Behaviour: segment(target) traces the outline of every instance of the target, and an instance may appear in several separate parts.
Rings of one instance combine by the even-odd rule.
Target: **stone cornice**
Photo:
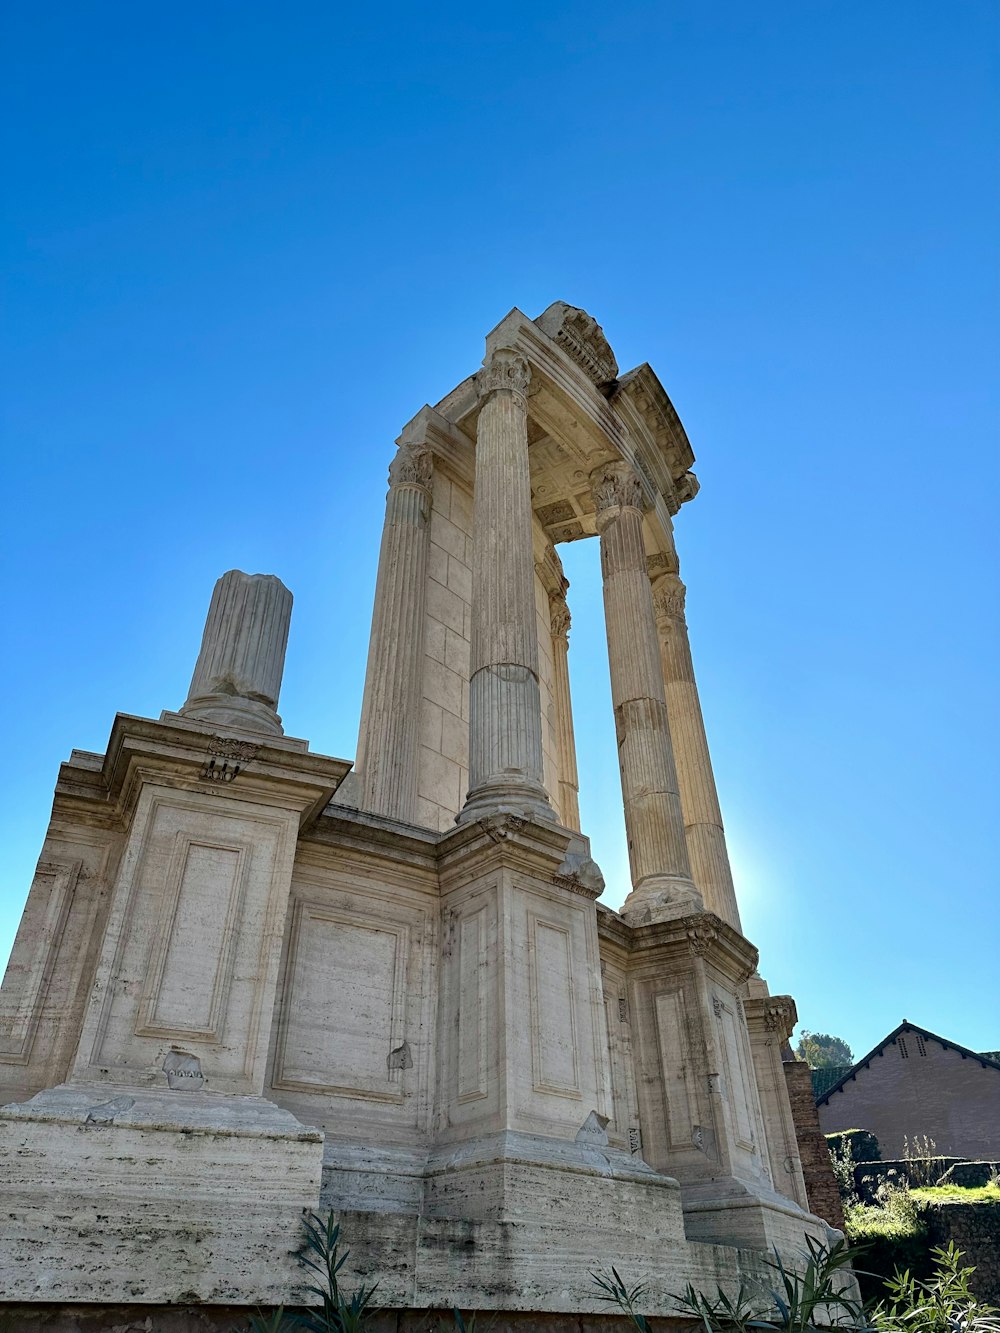
[[[651,962],[657,953],[701,959],[724,975],[734,984],[743,984],[756,969],[759,955],[756,947],[742,935],[713,913],[701,912],[632,928],[630,949],[633,964]]]
[[[245,732],[223,734],[169,714],[159,721],[118,713],[112,727],[108,748],[98,772],[92,755],[61,766],[53,812],[114,828],[127,822],[144,783],[201,791],[239,801],[254,801],[298,810],[302,827],[309,823],[325,807],[350,769],[351,762],[310,753],[304,741]]]

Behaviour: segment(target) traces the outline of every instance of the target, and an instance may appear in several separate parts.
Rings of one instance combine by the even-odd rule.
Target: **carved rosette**
[[[480,402],[499,391],[508,391],[515,400],[524,406],[531,377],[530,367],[526,359],[513,349],[503,348],[495,351],[476,377],[476,387]]]
[[[625,509],[643,510],[643,490],[640,478],[630,465],[623,461],[613,461],[601,465],[590,474],[591,490],[597,513],[597,526],[599,533]]]
[[[433,456],[430,450],[423,445],[409,443],[401,445],[389,468],[389,485],[393,488],[405,486],[414,487],[426,490],[430,487],[433,471]]]

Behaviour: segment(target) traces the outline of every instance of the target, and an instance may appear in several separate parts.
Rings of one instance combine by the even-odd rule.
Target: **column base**
[[[269,735],[283,736],[281,719],[274,709],[258,701],[241,696],[214,694],[187,700],[179,711],[181,718],[211,726],[240,728]]]
[[[0,1110],[0,1170],[6,1182],[0,1229],[0,1285],[6,1301],[48,1301],[103,1303],[129,1302],[270,1303],[304,1296],[304,1276],[292,1253],[301,1242],[301,1212],[319,1205],[323,1135],[262,1097],[80,1083],[60,1085]]]
[[[471,791],[462,810],[456,818],[456,824],[465,824],[495,816],[513,816],[553,825],[559,823],[543,788],[532,784],[512,782],[508,784],[491,784]]]
[[[680,918],[705,911],[705,905],[701,894],[689,879],[659,876],[642,881],[628,896],[619,911],[623,919],[632,927]]]

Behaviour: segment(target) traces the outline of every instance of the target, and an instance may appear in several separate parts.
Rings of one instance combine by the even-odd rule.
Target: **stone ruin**
[[[609,1263],[645,1286],[648,1311],[663,1311],[685,1283],[730,1289],[774,1247],[791,1261],[829,1228],[809,1211],[780,1056],[796,1015],[790,998],[770,996],[741,927],[689,647],[673,521],[698,490],[688,435],[649,365],[622,374],[599,325],[583,311],[558,302],[533,321],[515,309],[487,336],[484,367],[404,427],[391,468],[356,764],[311,753],[306,741],[285,736],[276,710],[293,598],[277,578],[230,571],[217,583],[186,704],[153,720],[118,714],[104,755],[74,750],[59,772],[51,821],[0,998],[0,1288],[4,1300],[46,1312],[122,1310],[216,1313],[302,1299],[304,1277],[294,1258],[303,1210],[337,1209],[352,1252],[347,1274],[379,1281],[379,1302],[396,1316],[453,1306],[532,1316],[522,1327],[577,1328],[576,1316],[600,1309],[588,1271]],[[558,543],[598,536],[632,889],[618,913],[596,902],[605,885],[581,826],[567,654],[570,614]]]

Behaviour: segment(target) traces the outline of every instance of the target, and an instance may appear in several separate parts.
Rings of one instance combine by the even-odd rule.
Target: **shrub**
[[[845,1234],[853,1246],[864,1248],[864,1261],[857,1274],[863,1294],[870,1300],[881,1296],[886,1282],[900,1269],[923,1274],[927,1271],[926,1222],[921,1217],[915,1200],[906,1188],[884,1182],[878,1186],[875,1203],[855,1203],[845,1207]]]
[[[881,1160],[880,1144],[874,1133],[859,1129],[853,1129],[829,1134],[825,1136],[831,1155],[835,1152],[841,1153],[845,1146],[849,1147],[851,1155],[855,1163],[873,1162]]]
[[[935,1247],[931,1253],[937,1270],[929,1280],[918,1279],[906,1271],[888,1280],[888,1298],[873,1310],[870,1317],[872,1327],[880,1333],[895,1333],[903,1328],[910,1333],[1000,1333],[1000,1313],[993,1307],[976,1300],[969,1290],[969,1280],[975,1270],[961,1265],[962,1254],[952,1242],[946,1247]]]

